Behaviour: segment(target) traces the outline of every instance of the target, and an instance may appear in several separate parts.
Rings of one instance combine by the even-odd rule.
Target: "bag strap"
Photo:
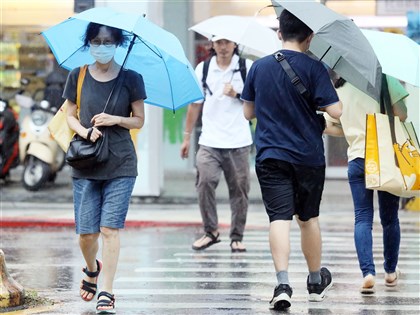
[[[117,93],[113,99],[111,108],[110,114],[112,113],[112,109],[115,104],[122,86],[122,82],[124,81],[125,74],[122,65],[118,74],[115,82],[112,88],[102,112],[105,112],[114,93],[114,90],[117,89]],[[85,66],[80,67],[80,69],[77,82],[77,92],[76,99],[77,109],[78,113],[80,111],[81,101],[81,95],[83,83],[85,78],[88,67],[88,65],[83,65]]]
[[[395,119],[392,108],[389,90],[386,75],[382,73],[381,95],[380,104],[381,113],[383,114],[387,114],[389,121],[391,133],[392,142],[397,143],[396,139],[395,128]]]
[[[273,55],[276,60],[277,60],[291,80],[291,82],[298,91],[305,99],[308,103],[309,104],[310,104],[309,97],[310,96],[309,92],[303,84],[300,79],[290,65],[283,54],[279,51],[273,54]]]
[[[115,105],[117,100],[118,100],[121,89],[125,78],[126,70],[125,71],[121,65],[121,67],[115,82],[109,95],[107,101],[103,110],[104,113],[107,108],[108,108],[108,114],[112,114],[113,110],[113,108]],[[112,102],[110,102],[112,96],[115,96],[112,98]],[[114,95],[114,90],[116,90],[116,92]]]
[[[386,113],[388,117],[389,121],[390,130],[392,143],[393,145],[397,143],[395,129],[395,118],[393,113],[391,101],[389,91],[387,80],[385,74],[382,74],[382,80],[380,98],[381,96],[380,103],[381,113],[384,114]],[[400,168],[399,163],[396,154],[394,154],[395,165]]]
[[[77,92],[76,97],[77,111],[79,111],[80,110],[81,96],[82,87],[83,83],[86,73],[88,65],[83,65],[85,66],[80,67],[80,69],[77,82]]]

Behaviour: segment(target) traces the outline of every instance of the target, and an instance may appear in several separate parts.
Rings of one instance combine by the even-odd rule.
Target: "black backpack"
[[[211,96],[213,94],[206,82],[206,80],[209,68],[210,61],[212,57],[211,57],[205,61],[203,67],[202,85],[204,93],[205,95],[206,88],[209,92]],[[234,72],[240,71],[243,82],[245,82],[247,72],[246,65],[246,61],[245,59],[240,57],[239,60],[239,69],[234,70]]]

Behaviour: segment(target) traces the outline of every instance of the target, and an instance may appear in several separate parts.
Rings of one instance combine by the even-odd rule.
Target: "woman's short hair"
[[[301,43],[313,33],[313,32],[308,26],[287,10],[284,9],[281,13],[279,19],[279,29],[281,33],[282,40],[287,41],[296,41]]]
[[[106,28],[110,31],[111,35],[117,46],[124,46],[128,39],[127,38],[123,33],[124,32],[120,29],[92,22],[87,25],[86,31],[83,37],[84,44],[83,47],[86,48],[90,46],[89,42],[93,39],[99,34],[100,28],[104,26]]]

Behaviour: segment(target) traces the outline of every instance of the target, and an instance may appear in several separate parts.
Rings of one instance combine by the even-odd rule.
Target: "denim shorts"
[[[135,177],[119,177],[108,180],[96,180],[73,178],[73,190],[76,230],[76,234],[92,234],[100,232],[100,227],[106,227],[120,229],[124,227],[130,200],[135,181]]]
[[[325,179],[325,166],[304,166],[273,159],[268,159],[256,164],[256,171],[260,186],[263,200],[270,222],[278,220],[292,220],[293,216],[297,215],[300,221],[307,221],[312,218],[319,216],[319,210]]]

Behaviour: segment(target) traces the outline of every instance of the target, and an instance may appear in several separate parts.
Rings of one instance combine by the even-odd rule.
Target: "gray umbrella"
[[[308,50],[346,80],[360,90],[377,100],[380,99],[381,78],[382,70],[379,62],[372,47],[361,31],[352,20],[333,11],[320,3],[309,0],[305,1],[297,1],[271,0],[278,17],[282,10],[286,9],[302,21],[313,30],[315,35]]]

